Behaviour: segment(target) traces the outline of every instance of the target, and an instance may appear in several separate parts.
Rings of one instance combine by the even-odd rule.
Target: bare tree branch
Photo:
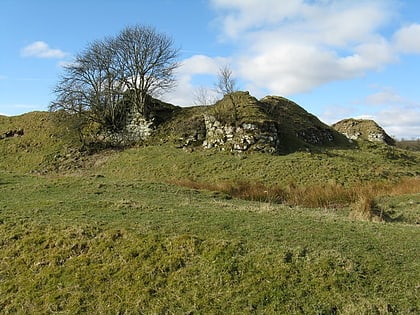
[[[236,125],[238,121],[238,115],[237,104],[236,104],[232,94],[237,90],[236,81],[233,77],[233,73],[231,69],[227,64],[219,69],[217,80],[216,85],[215,83],[216,92],[224,97],[228,97],[232,104],[232,113],[234,124]]]
[[[216,101],[216,97],[213,95],[211,90],[202,86],[199,86],[194,92],[194,104],[198,106],[206,106],[214,104]]]
[[[155,29],[147,26],[137,26],[124,29],[114,41],[116,54],[121,73],[120,77],[124,82],[128,89],[133,90],[134,102],[138,110],[142,115],[147,115],[146,98],[148,95],[155,96],[170,89],[174,86],[175,82],[173,71],[180,65],[177,61],[179,50],[174,48],[173,40],[164,34],[157,33]]]
[[[217,81],[215,85],[216,91],[220,94],[224,96],[232,93],[236,91],[237,91],[236,81],[233,77],[233,74],[231,68],[227,65],[224,66],[220,68],[219,69],[218,75],[217,77]]]

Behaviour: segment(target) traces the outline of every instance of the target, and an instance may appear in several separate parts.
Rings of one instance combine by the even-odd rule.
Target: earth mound
[[[376,122],[372,120],[362,119],[345,119],[335,123],[332,127],[339,132],[343,134],[348,138],[352,140],[365,140],[373,142],[379,142],[384,143],[390,145],[395,145],[395,140],[386,133]]]
[[[225,151],[255,151],[271,153],[288,153],[300,150],[315,150],[325,147],[332,147],[349,148],[353,146],[346,137],[329,126],[323,123],[316,117],[295,103],[283,97],[277,96],[267,96],[258,100],[247,92],[238,91],[227,95],[213,105],[181,109],[170,119],[157,128],[155,135],[158,135],[160,141],[177,140],[180,147],[203,147],[207,149],[216,148]]]

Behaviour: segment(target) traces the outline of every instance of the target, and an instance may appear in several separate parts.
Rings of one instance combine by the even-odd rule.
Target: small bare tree
[[[217,77],[217,81],[215,85],[216,92],[224,97],[228,97],[232,104],[232,110],[233,120],[236,125],[238,121],[238,114],[237,105],[235,102],[233,95],[234,92],[237,91],[237,86],[236,81],[233,77],[233,73],[231,69],[228,65],[223,65],[225,66],[220,67]]]
[[[228,65],[225,65],[221,67],[220,66],[219,71],[217,77],[217,81],[215,85],[216,89],[216,92],[222,95],[223,96],[225,96],[234,92],[237,91],[236,81],[233,77],[233,73],[231,69]]]
[[[56,100],[50,104],[50,111],[56,111],[61,110],[73,116],[67,120],[74,122],[71,124],[77,127],[82,143],[84,142],[83,133],[84,128],[92,123],[98,124],[101,128],[112,132],[121,130],[125,124],[126,110],[123,100],[124,91],[124,87],[118,76],[114,61],[115,60],[112,48],[106,41],[96,41],[88,45],[85,51],[77,55],[73,63],[67,65],[64,69],[64,73],[55,88]]]
[[[194,92],[194,104],[198,106],[206,106],[214,104],[216,101],[216,97],[214,96],[214,92],[208,88],[204,87],[205,86],[201,86],[197,88],[196,88]]]

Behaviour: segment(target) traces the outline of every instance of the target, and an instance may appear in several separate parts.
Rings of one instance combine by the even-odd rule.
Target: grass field
[[[380,224],[348,219],[348,209],[306,209],[273,204],[230,199],[223,195],[180,188],[176,186],[133,179],[123,180],[99,176],[36,177],[2,174],[0,191],[8,200],[1,205],[1,243],[0,306],[3,313],[105,313],[140,314],[197,313],[201,314],[286,313],[325,314],[417,313],[420,306],[418,300],[420,271],[418,258],[420,233],[417,225],[396,223]],[[404,214],[408,205],[419,214],[419,194],[386,200]]]
[[[1,140],[0,170],[0,313],[5,314],[418,314],[420,310],[420,229],[419,153],[379,145],[361,144],[358,150],[325,150],[317,153],[299,152],[281,156],[259,154],[241,155],[200,150],[187,152],[169,145],[141,147],[118,151],[105,151],[90,155],[80,155],[60,144],[60,138],[45,126],[50,137],[40,131],[43,142],[29,130],[24,137]],[[340,194],[352,197],[328,200]],[[324,197],[315,207],[315,196]],[[277,199],[275,192],[290,199]],[[304,199],[310,200],[310,206],[301,204]],[[365,210],[373,216],[364,216]],[[13,127],[15,122],[6,120]]]

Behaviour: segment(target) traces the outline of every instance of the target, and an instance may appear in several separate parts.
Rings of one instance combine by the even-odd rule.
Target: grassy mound
[[[277,153],[289,153],[305,149],[320,150],[326,147],[347,148],[356,147],[342,134],[321,122],[317,117],[311,114],[295,103],[283,97],[271,96],[258,100],[247,92],[236,92],[226,96],[211,106],[184,108],[178,110],[174,116],[158,127],[155,135],[150,142],[155,144],[161,141],[174,141],[178,143],[185,143],[185,139],[189,145],[200,146],[206,137],[206,131],[204,115],[214,117],[221,125],[236,127],[246,124],[253,124],[263,130],[268,126],[275,126],[276,132],[275,138],[279,139]]]
[[[53,156],[59,152],[64,152],[78,147],[77,137],[73,132],[58,124],[56,119],[57,114],[46,112],[31,112],[20,116],[8,117],[4,116],[0,116],[0,133],[5,133],[11,130],[23,130],[23,135],[6,138],[0,140],[0,155],[2,160],[0,163],[0,170],[5,170],[27,172],[36,170],[48,157]]]
[[[309,113],[299,105],[285,98],[276,96],[268,96],[260,100],[264,105],[264,109],[269,117],[277,122],[282,141],[281,146],[281,152],[292,152],[304,148],[309,148],[317,150],[327,147],[346,148],[355,148],[354,144],[350,143],[346,137],[332,128],[323,123],[315,116]]]
[[[395,140],[390,137],[376,122],[372,120],[362,119],[344,119],[334,124],[333,128],[342,133],[353,139],[361,139],[365,140],[372,141],[382,142],[389,145],[395,145]]]
[[[321,153],[296,152],[288,155],[274,156],[261,153],[247,154],[236,154],[208,151],[199,151],[187,152],[170,145],[152,146],[130,149],[112,154],[103,169],[104,175],[121,176],[125,178],[141,178],[152,181],[163,181],[181,179],[188,179],[196,182],[211,183],[218,183],[226,181],[246,181],[250,183],[263,183],[268,186],[277,185],[285,187],[290,184],[306,186],[336,183],[345,186],[364,182],[391,181],[407,176],[416,176],[420,175],[419,165],[420,161],[420,154],[381,145],[369,144],[367,148],[362,146],[360,150],[341,150],[331,149]]]
[[[171,143],[182,144],[189,140],[193,142],[193,144],[198,145],[202,144],[203,139],[205,135],[204,115],[208,109],[207,107],[197,106],[193,107],[183,108],[174,113],[172,117],[161,124],[154,133],[148,143],[153,144]]]
[[[261,104],[258,100],[247,92],[234,92],[234,93],[227,95],[210,107],[209,114],[214,115],[221,123],[229,125],[240,125],[244,123],[252,123],[261,124],[269,119],[262,109]]]

